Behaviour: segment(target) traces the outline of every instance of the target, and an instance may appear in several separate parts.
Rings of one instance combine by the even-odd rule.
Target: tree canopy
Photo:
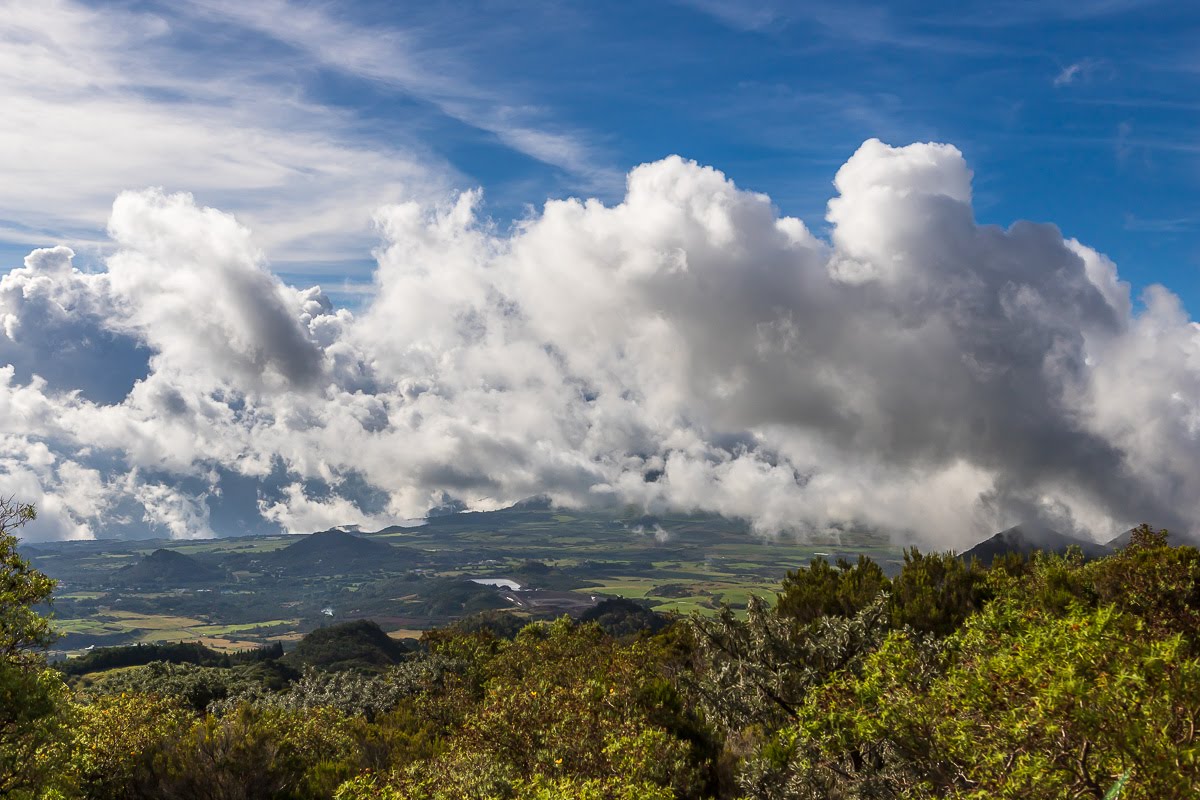
[[[1080,552],[996,559],[990,566],[910,549],[893,579],[869,559],[812,562],[786,574],[773,605],[753,596],[744,608],[664,622],[638,603],[612,600],[584,619],[522,624],[513,616],[428,631],[416,649],[402,647],[367,620],[318,628],[286,655],[280,647],[223,655],[196,645],[102,650],[52,670],[41,652],[53,637],[51,623],[38,609],[52,596],[53,582],[31,569],[16,553],[14,532],[33,515],[32,508],[7,503],[0,513],[0,796],[50,800],[188,798],[300,800],[559,800],[853,800],[1016,797],[1157,800],[1192,797],[1200,779],[1200,551],[1171,544],[1167,532],[1141,527],[1119,553],[1088,562]]]

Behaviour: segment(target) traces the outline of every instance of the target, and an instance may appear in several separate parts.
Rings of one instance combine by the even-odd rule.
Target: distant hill
[[[169,585],[176,586],[218,582],[225,579],[225,575],[221,570],[203,563],[192,557],[174,550],[157,549],[137,562],[118,569],[114,576],[117,583],[129,586],[154,585]]]
[[[990,565],[995,558],[1006,553],[1015,552],[1027,556],[1038,550],[1061,554],[1066,552],[1069,547],[1078,545],[1086,558],[1099,558],[1111,553],[1111,546],[1067,536],[1044,526],[1030,525],[1018,525],[998,533],[960,554],[960,558],[966,561],[976,558],[985,565]]]
[[[420,599],[409,604],[407,613],[413,613],[425,616],[439,618],[464,616],[484,611],[511,608],[513,604],[505,599],[504,595],[494,587],[479,584],[458,578],[432,579],[424,583]]]
[[[1191,532],[1181,532],[1173,530],[1168,533],[1168,545],[1176,546],[1185,545],[1195,547],[1200,547],[1200,540]],[[1132,528],[1119,534],[1104,544],[1112,550],[1119,550],[1129,545],[1132,539],[1132,535],[1136,528]]]
[[[1105,543],[1105,546],[1113,550],[1118,550],[1127,546],[1131,541],[1134,529],[1132,528],[1117,535]]]
[[[274,566],[289,572],[330,575],[351,572],[366,572],[382,569],[403,569],[415,563],[417,553],[407,548],[397,547],[338,529],[334,529],[303,536],[292,544],[269,555],[265,560]]]
[[[340,670],[347,669],[378,670],[399,662],[409,650],[404,644],[388,636],[377,623],[367,620],[357,620],[317,629],[305,635],[294,650],[285,657],[286,661],[296,665],[309,665],[323,669]]]
[[[580,622],[595,622],[608,634],[614,636],[624,636],[637,634],[644,630],[655,633],[666,627],[670,620],[664,615],[651,610],[641,603],[625,598],[608,598],[580,615]]]
[[[377,531],[371,532],[375,535],[381,535],[403,533],[415,527],[420,527],[417,525],[398,525],[391,525]]]

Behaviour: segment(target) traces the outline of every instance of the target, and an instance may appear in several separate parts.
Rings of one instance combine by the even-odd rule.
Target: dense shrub
[[[65,669],[85,674],[73,695],[40,655],[51,633],[33,607],[47,598],[53,584],[16,557],[9,534],[0,531],[0,796],[52,800],[182,798],[301,800],[635,800],[795,800],[918,800],[1011,797],[1159,800],[1193,797],[1200,782],[1200,551],[1170,545],[1166,533],[1143,527],[1113,556],[1085,562],[1080,552],[995,559],[989,569],[945,554],[906,553],[901,571],[890,581],[870,559],[813,562],[784,579],[774,608],[752,596],[743,614],[730,608],[658,628],[662,620],[631,601],[603,604],[584,622],[513,624],[514,616],[428,632],[415,652],[364,620],[311,632],[286,658],[275,650],[223,656],[199,647],[131,648],[95,654]],[[0,505],[0,529],[21,523],[31,512]],[[151,652],[178,662],[135,663]]]

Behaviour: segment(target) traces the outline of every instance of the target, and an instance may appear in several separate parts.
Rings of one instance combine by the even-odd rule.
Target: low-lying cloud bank
[[[1049,225],[1019,222],[1006,230],[974,222],[970,173],[958,149],[934,143],[892,148],[872,139],[837,172],[827,242],[778,212],[765,195],[740,190],[720,172],[673,156],[632,170],[624,202],[555,201],[505,235],[477,216],[478,193],[465,193],[437,209],[409,203],[381,209],[376,294],[359,314],[334,308],[320,290],[289,288],[270,273],[249,232],[229,215],[153,190],[118,196],[108,227],[117,249],[102,273],[79,272],[67,248],[37,250],[0,280],[0,371],[0,492],[37,503],[40,511],[31,539],[144,534],[147,528],[179,537],[283,529],[301,532],[343,523],[381,525],[451,502],[490,509],[539,493],[565,505],[615,503],[709,511],[751,519],[760,531],[806,531],[849,523],[935,544],[960,546],[1007,525],[1034,519],[1103,539],[1143,519],[1185,531],[1200,514],[1200,333],[1169,290],[1151,287],[1136,312],[1112,262]]]

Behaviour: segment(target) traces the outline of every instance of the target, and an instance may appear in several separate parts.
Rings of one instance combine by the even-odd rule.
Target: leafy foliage
[[[1200,629],[1200,552],[1191,547],[1169,547],[1167,531],[1155,531],[1144,524],[1133,531],[1130,544],[1116,555],[1091,565],[1087,571],[1098,603],[1109,603],[1142,619],[1153,633],[1161,635],[1183,634],[1193,653],[1199,653],[1200,639],[1195,635]]]
[[[693,796],[704,780],[692,740],[698,739],[694,720],[688,717],[671,685],[665,681],[651,643],[620,644],[593,624],[577,625],[564,618],[552,624],[530,624],[514,641],[501,643],[494,651],[475,647],[481,696],[450,740],[448,752],[432,762],[414,765],[394,779],[411,798],[514,796],[530,780],[542,791],[563,778],[584,796],[619,796],[618,786],[670,787],[683,796]]]
[[[353,622],[341,623],[318,629],[306,636],[288,657],[292,663],[330,669],[361,669],[378,671],[398,662],[407,651],[404,645],[388,636],[374,621],[358,620]]]
[[[99,648],[60,664],[58,668],[66,675],[76,676],[123,667],[145,665],[158,661],[174,664],[190,664],[226,667],[242,663],[252,663],[282,658],[283,649],[280,643],[232,654],[220,653],[198,642],[177,642],[161,644],[144,644]]]
[[[73,792],[95,800],[116,800],[120,798],[142,796],[153,769],[154,754],[164,743],[181,738],[189,731],[195,715],[175,699],[137,693],[115,693],[98,696],[75,707],[74,731],[71,746],[73,751],[66,780]]]
[[[47,599],[53,584],[16,557],[10,533],[0,538],[0,781],[0,795],[51,800],[170,798],[338,800],[693,800],[916,800],[1015,797],[1150,800],[1192,797],[1200,779],[1200,551],[1168,543],[1167,533],[1142,526],[1121,552],[1088,562],[1080,552],[995,559],[990,567],[909,549],[900,573],[890,581],[871,560],[814,562],[787,575],[774,608],[752,596],[743,616],[732,609],[672,624],[629,601],[598,606],[588,621],[537,622],[513,631],[512,616],[428,632],[415,652],[365,620],[312,632],[287,656],[275,649],[224,656],[200,647],[126,648],[89,656],[63,668],[78,685],[73,694],[40,656],[50,630],[33,606]],[[0,519],[9,529],[33,513],[7,504]],[[150,654],[171,659],[139,663]]]
[[[602,601],[582,614],[580,618],[581,622],[594,622],[607,634],[618,637],[635,635],[643,631],[655,633],[663,629],[669,623],[667,618],[634,601],[622,598],[611,598]]]
[[[356,744],[349,721],[333,709],[312,709],[302,712],[243,706],[223,716],[208,715],[198,720],[184,736],[165,740],[159,752],[155,752],[148,796],[179,800],[208,796],[225,800],[252,800],[267,797],[310,798],[329,797],[339,784],[352,776]]]
[[[869,605],[882,593],[888,590],[891,584],[879,566],[861,554],[858,562],[852,565],[842,558],[834,566],[822,557],[814,558],[808,566],[788,573],[782,584],[782,591],[778,594],[776,608],[778,613],[804,625],[828,616],[849,617]]]
[[[17,553],[14,531],[35,518],[33,507],[0,500],[0,796],[22,796],[43,783],[47,773],[55,768],[56,741],[61,737],[66,690],[58,673],[47,667],[42,650],[55,639],[48,620],[36,612],[34,607],[48,600],[54,588],[54,581],[30,567]]]
[[[212,704],[257,688],[285,682],[288,677],[272,674],[275,669],[256,666],[229,668],[201,666],[189,663],[173,664],[166,662],[153,662],[147,666],[115,671],[103,676],[83,691],[90,696],[124,693],[153,695],[171,699],[196,711],[204,711]]]
[[[990,597],[985,570],[975,561],[965,563],[951,553],[922,555],[915,547],[905,550],[903,568],[891,586],[890,609],[891,622],[894,627],[910,626],[916,630],[942,636],[949,635],[971,614],[980,609]]]
[[[861,675],[835,680],[808,699],[797,731],[818,744],[815,765],[842,779],[838,765],[849,750],[891,753],[919,790],[938,797],[989,797],[1008,795],[1051,797],[1101,796],[1128,770],[1134,775],[1123,796],[1131,798],[1187,798],[1200,778],[1194,727],[1200,708],[1200,662],[1188,658],[1180,636],[1159,640],[1146,639],[1142,622],[1109,606],[1091,609],[1076,606],[1060,617],[1041,614],[1014,598],[1007,598],[974,615],[935,657],[908,633],[895,633],[868,661]]]

